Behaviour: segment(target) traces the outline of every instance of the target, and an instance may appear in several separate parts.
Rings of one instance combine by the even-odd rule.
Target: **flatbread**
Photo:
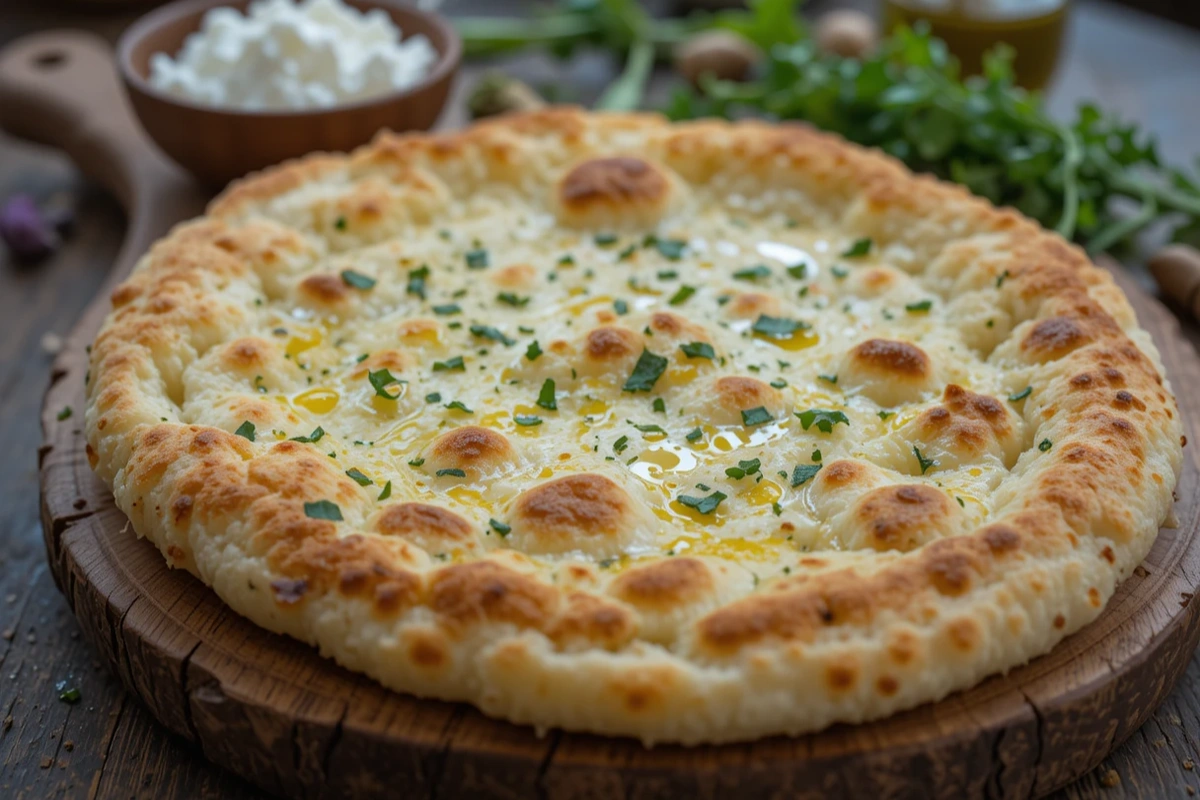
[[[602,115],[556,108],[438,135],[385,135],[349,156],[315,155],[243,180],[152,248],[112,297],[114,308],[92,348],[86,422],[89,459],[139,533],[253,622],[316,645],[322,653],[401,692],[473,703],[488,714],[520,723],[684,743],[742,740],[872,719],[942,697],[1041,654],[1100,614],[1118,582],[1144,558],[1169,510],[1181,459],[1181,421],[1157,352],[1118,287],[1077,248],[1022,217],[822,132],[758,122],[671,124],[654,115]]]

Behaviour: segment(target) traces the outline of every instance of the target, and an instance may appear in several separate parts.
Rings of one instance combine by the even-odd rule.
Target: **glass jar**
[[[1002,41],[1015,49],[1014,70],[1018,84],[1029,89],[1041,89],[1048,83],[1056,67],[1063,44],[1068,0],[883,0],[885,30],[889,31],[901,24],[911,25],[918,20],[927,20],[934,35],[944,40],[950,51],[960,62],[965,75],[981,72],[983,54]]]

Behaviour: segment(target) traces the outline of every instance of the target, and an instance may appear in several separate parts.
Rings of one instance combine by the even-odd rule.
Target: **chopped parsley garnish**
[[[660,398],[655,398],[652,404],[652,408],[655,412],[664,413],[666,412],[665,402],[663,398],[659,397]]]
[[[796,412],[795,416],[799,418],[803,429],[807,432],[814,424],[818,430],[824,433],[832,433],[833,427],[839,423],[849,426],[849,419],[842,411],[810,409],[802,412]]]
[[[307,436],[292,437],[291,441],[302,443],[317,443],[326,434],[322,427],[318,426]]]
[[[607,247],[613,245],[618,241],[618,237],[616,234],[608,232],[594,234],[593,240],[594,244],[600,247]]]
[[[664,434],[668,433],[660,426],[656,424],[636,424],[631,421],[627,420],[627,422],[640,432],[644,433],[659,434]]]
[[[63,421],[69,418],[73,415],[73,410],[71,406],[64,406],[58,413],[55,418],[59,421]]]
[[[658,379],[665,371],[669,362],[667,358],[655,354],[644,348],[631,374],[623,386],[623,391],[629,392],[650,391]]]
[[[819,374],[818,379],[825,381],[831,384],[836,385],[838,381],[838,376],[835,374],[830,375],[828,374]]]
[[[685,439],[691,442],[698,441],[703,435],[703,430],[699,427],[697,427],[685,435]]]
[[[732,276],[735,280],[755,281],[760,279],[769,278],[772,274],[770,269],[765,264],[759,264],[752,267],[745,268],[734,272]]]
[[[552,411],[557,410],[556,393],[556,386],[554,380],[549,378],[544,381],[535,404],[540,407]]]
[[[866,237],[858,239],[844,251],[841,253],[842,257],[850,258],[861,257],[869,254],[873,246],[873,240],[869,237]]]
[[[924,457],[918,447],[913,446],[913,451],[918,461],[921,470],[921,474],[924,475],[928,469],[937,465],[937,462],[933,459],[928,459]]]
[[[773,420],[773,416],[764,406],[761,406],[749,409],[743,409],[740,411],[742,419],[744,425],[750,427],[765,424]]]
[[[1046,438],[1041,441],[1038,446],[1039,451],[1043,452],[1047,452],[1052,448],[1053,444],[1050,439]]]
[[[1011,395],[1007,398],[1011,402],[1018,402],[1030,396],[1032,392],[1032,386],[1028,386],[1020,392]]]
[[[628,446],[629,437],[624,434],[613,443],[613,451],[617,454],[621,454]]]
[[[775,516],[781,516],[783,510],[781,505],[777,502],[772,502],[772,510]],[[785,571],[788,569],[785,567]]]
[[[304,512],[307,517],[320,520],[342,521],[343,517],[339,507],[331,501],[327,500],[321,500],[314,502],[308,502],[304,503]]]
[[[632,257],[638,249],[636,243],[631,243],[620,251],[617,256],[617,261],[624,261]]]
[[[770,386],[777,389],[782,389],[788,386],[787,381],[781,378],[779,378],[770,382]]]
[[[906,304],[904,309],[909,313],[922,313],[930,311],[932,307],[933,301],[928,299],[922,301]]]
[[[361,486],[367,486],[373,484],[373,480],[368,477],[356,468],[351,468],[344,473]]]
[[[68,688],[62,688],[58,696],[58,699],[63,702],[70,704],[76,704],[82,697],[82,692],[76,687],[72,687]]]
[[[394,376],[385,368],[375,371],[368,371],[368,378],[371,385],[374,389],[377,396],[390,400],[394,400],[398,397],[388,391],[388,387],[394,385],[398,385],[403,382]]]
[[[672,306],[677,306],[684,303],[696,293],[696,288],[685,284],[680,287],[668,300],[668,304]]]
[[[493,341],[499,342],[507,346],[510,346],[516,342],[509,338],[496,328],[491,326],[479,325],[471,325],[469,329],[472,335]]]
[[[841,280],[849,276],[849,269],[835,265],[830,268],[831,275],[836,279]]]
[[[425,459],[422,457],[418,457],[407,462],[408,465],[415,468],[419,468],[421,466],[425,463]]]
[[[798,487],[809,481],[821,470],[822,466],[820,463],[805,465],[797,465],[794,469],[791,478],[791,487]]]
[[[349,269],[341,271],[340,275],[343,282],[347,285],[360,290],[371,290],[377,283],[376,279]]]
[[[1010,275],[1009,271],[1006,268],[997,278],[995,284],[995,289],[1000,289],[1004,282]]]
[[[658,280],[674,280],[678,278],[678,272],[675,270],[661,270],[656,273]]]
[[[489,518],[489,526],[502,537],[507,537],[511,532],[511,526],[508,525],[493,518]]]
[[[882,410],[876,413],[880,419],[885,421],[897,412],[886,411]]]
[[[962,508],[965,508],[965,503],[962,498],[963,497],[957,496],[955,496],[955,499]]]
[[[428,403],[438,403],[442,401],[442,396],[440,392],[434,392],[426,395],[424,400]]]
[[[437,315],[452,315],[461,313],[462,309],[457,303],[450,303],[448,304],[436,305],[432,307],[432,311]]]
[[[244,438],[252,442],[254,442],[256,438],[256,426],[251,422],[247,420],[242,423],[234,432],[235,434]]]
[[[378,501],[382,501],[387,499],[390,497],[392,489],[392,484],[391,480],[388,480],[380,493],[377,498]]]
[[[415,295],[419,297],[423,300],[426,298],[426,285],[425,280],[429,277],[430,271],[427,265],[423,265],[419,268],[408,272],[408,279],[406,287],[406,293]]]
[[[535,415],[522,415],[516,414],[513,418],[515,422],[518,426],[529,427],[541,425],[543,421],[541,418]]]
[[[753,324],[751,329],[754,333],[775,338],[787,338],[799,330],[809,329],[809,325],[801,321],[764,315],[760,315]]]
[[[474,414],[473,410],[466,406],[463,402],[455,400],[443,406],[449,410],[453,410],[468,414]]]
[[[338,231],[342,231],[346,230],[347,226],[347,221],[345,216],[339,216],[335,219],[334,226]]]
[[[514,293],[508,292],[502,292],[497,295],[497,300],[502,303],[518,308],[522,308],[530,302],[531,297],[520,297]]]
[[[477,248],[466,252],[465,256],[466,264],[469,269],[483,269],[489,267],[489,255],[486,249]]]
[[[789,276],[795,279],[803,279],[807,277],[808,267],[807,263],[803,262],[786,268]]]
[[[712,494],[702,498],[686,495],[681,495],[677,498],[680,504],[693,509],[699,513],[705,515],[713,513],[721,503],[728,496],[718,491],[714,491]]]
[[[452,371],[456,370],[461,371],[465,370],[465,364],[462,356],[456,356],[444,361],[435,361],[432,368],[434,372],[445,371]]]
[[[655,239],[654,246],[661,255],[669,260],[680,260],[686,247],[686,241],[675,239]]]
[[[735,480],[739,480],[747,476],[753,475],[760,472],[761,464],[760,459],[753,459],[751,460],[740,460],[737,467],[725,468],[725,474],[729,477]]]
[[[628,313],[628,305],[626,301],[621,299],[618,299],[613,301],[613,308],[618,315],[624,315]]]
[[[463,478],[467,477],[465,471],[459,468],[446,468],[437,470],[434,477],[442,477],[446,476]]]
[[[703,358],[711,360],[715,358],[715,351],[711,344],[703,342],[693,342],[680,345],[680,348],[689,359],[696,358]]]

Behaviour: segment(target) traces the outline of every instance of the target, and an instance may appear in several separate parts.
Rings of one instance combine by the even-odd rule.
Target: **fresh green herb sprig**
[[[928,172],[959,183],[996,204],[1010,206],[1098,253],[1127,245],[1147,224],[1165,217],[1177,240],[1200,245],[1200,181],[1161,162],[1153,139],[1090,104],[1081,105],[1073,121],[1063,124],[1050,117],[1037,94],[1015,87],[1011,48],[1000,46],[985,57],[983,75],[964,78],[944,42],[931,36],[926,26],[898,29],[874,54],[861,61],[820,53],[813,42],[804,38],[771,48],[760,77],[749,83],[706,81],[699,90],[681,88],[666,111],[674,120],[710,116],[740,117],[751,114],[780,119],[799,119],[897,157],[917,172]]]

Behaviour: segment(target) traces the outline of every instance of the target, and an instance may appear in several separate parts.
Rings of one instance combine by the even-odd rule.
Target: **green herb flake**
[[[935,460],[925,458],[918,447],[914,445],[913,448],[913,452],[917,459],[920,467],[921,473],[923,475],[932,467],[936,466],[938,464]]]
[[[607,232],[594,234],[593,239],[594,244],[599,247],[607,247],[611,246],[617,242],[619,237],[615,233]]]
[[[335,521],[342,521],[343,517],[339,507],[331,501],[327,500],[322,500],[314,502],[308,502],[304,503],[304,512],[306,516],[313,519]]]
[[[392,481],[388,480],[377,498],[377,501],[382,501],[390,498],[392,490]]]
[[[799,418],[803,429],[807,431],[814,426],[822,433],[832,433],[834,426],[840,423],[849,426],[849,419],[843,411],[811,409],[801,412],[796,412],[795,416]]]
[[[628,305],[626,301],[621,299],[618,299],[613,301],[613,307],[616,314],[621,315],[626,315],[628,312]]]
[[[465,253],[465,260],[468,268],[474,270],[487,268],[489,265],[489,255],[486,249],[477,248],[470,250]]]
[[[806,262],[801,262],[801,263],[787,267],[786,270],[789,276],[795,279],[803,279],[807,277],[808,271],[808,266]]]
[[[613,443],[613,449],[614,453],[619,454],[623,453],[628,446],[629,437],[624,434]]]
[[[955,499],[960,506],[960,507],[965,508],[965,503],[962,498],[963,497],[957,496],[955,496]]]
[[[245,421],[234,431],[235,435],[240,436],[251,442],[256,441],[256,427],[251,421]]]
[[[452,477],[465,478],[466,474],[464,470],[459,468],[445,468],[436,470],[435,477]]]
[[[368,371],[368,379],[376,394],[378,396],[388,400],[395,400],[399,394],[393,394],[388,391],[388,388],[394,385],[398,386],[402,381],[392,375],[388,369],[384,368],[377,371]]]
[[[489,518],[489,527],[502,537],[507,537],[511,532],[511,526],[508,525],[493,518]]]
[[[921,301],[907,304],[904,306],[907,313],[925,313],[930,311],[934,302],[929,299]]]
[[[64,687],[60,691],[58,698],[61,701],[72,705],[79,702],[82,697],[81,691],[76,687]]]
[[[654,246],[660,255],[669,260],[680,260],[686,248],[686,241],[675,239],[655,239]]]
[[[732,276],[735,280],[752,281],[756,281],[762,279],[769,278],[772,274],[770,269],[765,264],[759,264],[754,266],[735,271]]]
[[[865,256],[869,254],[873,247],[873,240],[869,237],[864,237],[856,240],[845,250],[840,255],[845,258],[856,258]]]
[[[776,389],[781,389],[786,388],[788,384],[787,381],[781,378],[779,378],[770,382],[770,386]]]
[[[655,354],[644,348],[631,374],[623,386],[623,391],[628,392],[651,391],[656,382],[665,371],[669,362],[667,358]]]
[[[433,314],[445,316],[458,314],[462,312],[462,308],[455,303],[436,305],[432,307]]]
[[[636,424],[631,421],[627,420],[627,422],[640,432],[652,434],[666,434],[666,431],[660,426],[656,424]]]
[[[530,301],[532,297],[522,297],[510,292],[502,292],[497,295],[497,300],[502,303],[509,305],[516,308],[524,308]]]
[[[444,405],[445,409],[456,411],[467,414],[474,414],[473,410],[466,406],[463,402],[455,400]]]
[[[849,276],[849,270],[841,266],[833,265],[830,270],[831,273],[834,278],[840,280]]]
[[[823,466],[819,463],[804,465],[797,465],[794,469],[791,476],[791,485],[793,488],[801,486],[816,476]]]
[[[1006,268],[997,278],[995,284],[995,289],[1000,289],[1005,281],[1010,275],[1009,271]]]
[[[425,463],[425,459],[422,457],[418,457],[407,462],[408,465],[414,468],[418,468]]]
[[[654,399],[652,406],[653,411],[660,413],[665,413],[666,409],[665,402],[663,398],[659,397]]]
[[[356,468],[351,468],[344,473],[359,485],[364,487],[373,484],[373,480]]]
[[[661,270],[656,273],[657,279],[665,281],[674,280],[678,278],[678,272],[675,270]]]
[[[56,415],[56,419],[59,421],[63,421],[70,418],[73,414],[73,410],[71,406],[68,405],[63,407]]]
[[[668,304],[672,306],[677,306],[684,303],[696,293],[696,288],[685,284],[680,287],[668,300]]]
[[[772,338],[786,338],[792,336],[796,331],[808,329],[809,325],[801,321],[764,315],[760,315],[751,326],[751,332]]]
[[[433,392],[425,395],[425,403],[440,403],[442,399],[442,396],[440,392]]]
[[[726,468],[725,473],[727,476],[735,480],[739,480],[745,477],[760,473],[761,463],[759,459],[754,459],[750,460],[740,460],[737,467]]]
[[[764,406],[761,406],[749,409],[744,409],[740,411],[744,426],[751,427],[761,425],[773,421],[773,416]]]
[[[688,495],[679,495],[678,502],[686,507],[691,508],[703,515],[712,514],[717,508],[727,497],[724,493],[715,490],[712,494],[702,498]]]
[[[1041,441],[1038,446],[1039,451],[1043,452],[1043,453],[1048,451],[1052,448],[1053,444],[1050,439],[1046,438]]]
[[[341,231],[345,231],[347,228],[347,220],[345,216],[338,216],[334,222],[334,226],[336,230]]]
[[[510,346],[516,343],[495,327],[483,325],[471,325],[469,329],[472,335],[481,338],[502,343],[506,346]]]
[[[524,415],[516,414],[513,418],[515,423],[519,426],[526,427],[531,427],[540,425],[544,422],[540,417],[533,415]]]
[[[827,382],[831,384],[836,385],[838,381],[838,376],[835,374],[819,374],[817,379]]]
[[[885,421],[896,413],[896,412],[882,410],[876,413],[879,419]]]
[[[371,277],[350,269],[346,269],[341,271],[340,275],[343,282],[350,287],[365,291],[373,288],[376,284],[377,280]]]
[[[556,393],[556,385],[554,380],[548,378],[544,382],[540,390],[536,403],[539,407],[553,411],[557,410]]]
[[[559,257],[556,263],[560,266],[573,266],[576,262],[574,256],[568,253]]]
[[[433,372],[448,371],[465,371],[465,364],[462,356],[456,356],[444,361],[435,361],[432,367]]]
[[[1028,386],[1020,392],[1011,395],[1007,398],[1011,402],[1018,402],[1025,399],[1031,395],[1032,391],[1032,386]]]
[[[617,255],[617,261],[625,261],[632,257],[637,252],[637,246],[635,243],[631,243],[621,250]]]
[[[704,433],[700,427],[697,427],[685,435],[685,439],[690,442],[694,442],[700,440]]]
[[[423,265],[419,268],[408,272],[408,278],[406,288],[406,293],[414,295],[422,299],[426,299],[426,279],[429,277],[430,271],[427,265]]]
[[[325,432],[322,427],[318,426],[307,436],[294,437],[290,440],[301,443],[316,443],[320,441],[325,434]]]
[[[703,342],[693,342],[680,345],[680,348],[688,359],[698,358],[702,358],[711,360],[715,358],[715,351],[711,344]]]

